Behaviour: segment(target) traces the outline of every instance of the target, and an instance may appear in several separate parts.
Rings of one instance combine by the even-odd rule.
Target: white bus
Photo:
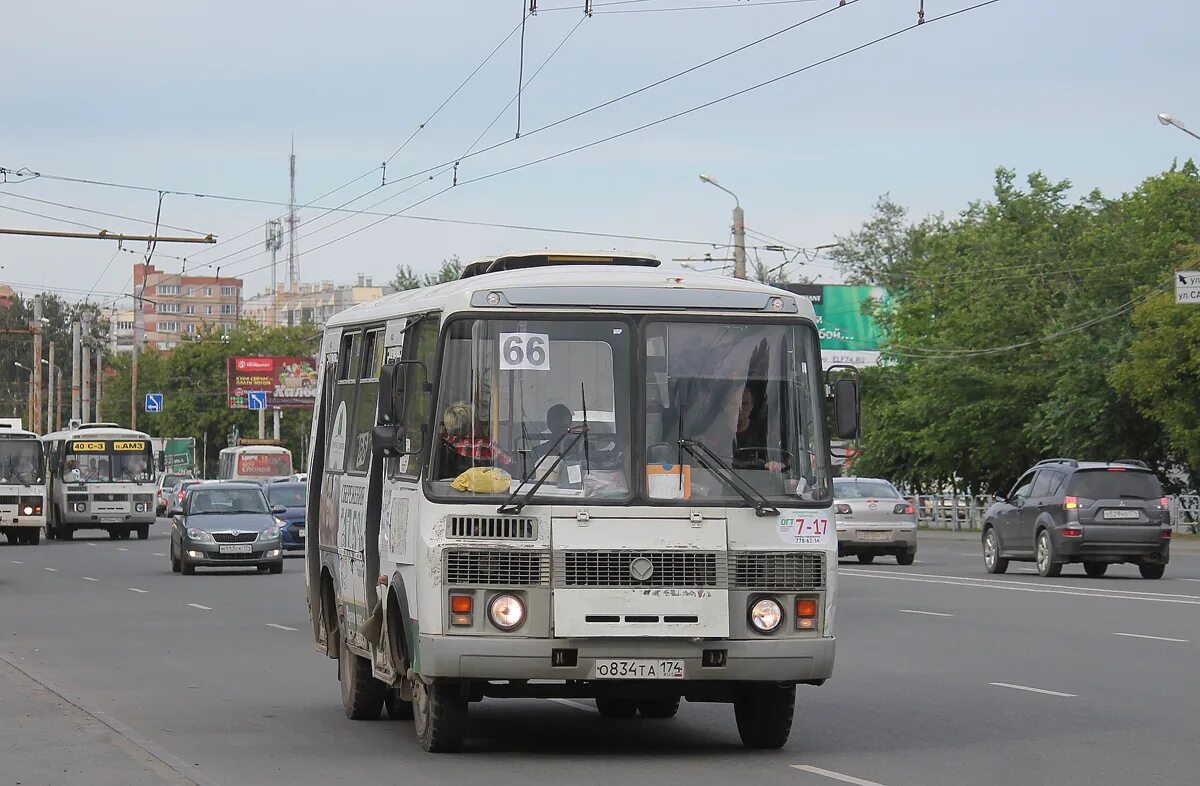
[[[278,446],[257,445],[232,447],[221,449],[219,457],[218,478],[226,480],[239,480],[260,482],[273,479],[288,479],[294,473],[291,450]]]
[[[38,545],[45,522],[45,466],[42,445],[35,433],[21,429],[18,421],[16,425],[0,422],[0,530],[10,544]]]
[[[603,716],[673,717],[682,700],[732,703],[742,743],[755,749],[780,747],[790,734],[797,684],[821,685],[832,674],[836,552],[826,422],[826,392],[833,389],[840,437],[857,433],[857,385],[851,379],[825,384],[813,309],[805,299],[757,283],[664,269],[646,255],[549,253],[541,250],[474,262],[455,283],[393,294],[332,317],[324,334],[310,451],[306,575],[316,648],[339,663],[342,703],[350,718],[411,717],[424,750],[456,751],[465,739],[469,703],[488,697],[594,698]]]
[[[111,539],[128,539],[135,530],[140,540],[148,539],[150,526],[156,521],[156,484],[151,439],[146,433],[122,428],[113,423],[85,423],[76,427],[42,436],[42,442],[46,452],[47,537],[70,541],[78,530],[106,530]]]

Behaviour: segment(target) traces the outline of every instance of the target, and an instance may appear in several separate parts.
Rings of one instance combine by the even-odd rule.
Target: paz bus
[[[219,456],[218,478],[226,480],[239,480],[259,482],[275,478],[287,479],[293,474],[292,453],[287,449],[279,446],[265,445],[244,445],[222,449]]]
[[[672,718],[686,701],[731,703],[742,743],[751,748],[780,748],[790,735],[797,685],[820,685],[832,674],[836,553],[826,412],[830,403],[840,438],[858,433],[857,382],[825,381],[814,311],[805,299],[761,284],[661,268],[657,259],[641,254],[581,254],[535,251],[476,261],[455,282],[389,295],[333,316],[324,332],[310,446],[306,580],[316,650],[337,660],[344,712],[351,718],[412,717],[418,742],[427,751],[455,751],[465,743],[469,705],[486,697],[593,698],[602,716]]]
[[[45,435],[41,438],[46,453],[47,537],[70,541],[78,530],[106,530],[111,539],[128,539],[135,530],[140,540],[148,539],[150,526],[156,521],[156,485],[151,438],[143,432],[122,428],[113,423],[84,423],[75,427]]]
[[[0,422],[0,530],[10,544],[39,544],[45,520],[44,503],[45,493],[43,449],[37,435],[21,428],[18,420],[17,424]]]

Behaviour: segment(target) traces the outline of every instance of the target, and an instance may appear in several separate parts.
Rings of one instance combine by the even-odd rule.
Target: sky
[[[1160,111],[1200,124],[1195,37],[1200,8],[1195,0],[1006,0],[933,22],[980,0],[925,0],[926,24],[830,61],[820,62],[915,24],[920,0],[689,0],[593,0],[593,16],[584,17],[582,0],[541,0],[519,30],[531,0],[210,2],[193,3],[8,0],[0,67],[0,168],[41,173],[0,183],[0,227],[140,234],[152,231],[162,196],[160,235],[214,234],[217,245],[159,243],[152,262],[160,269],[245,278],[248,294],[270,284],[269,256],[263,247],[264,222],[283,214],[288,196],[288,152],[294,138],[297,161],[298,259],[301,280],[349,283],[360,273],[386,282],[399,264],[430,272],[452,254],[466,261],[516,248],[623,249],[651,252],[671,266],[677,257],[729,256],[731,196],[697,179],[704,172],[738,195],[749,228],[797,247],[814,248],[858,228],[885,192],[917,218],[936,211],[952,215],[989,194],[997,166],[1071,180],[1080,195],[1096,188],[1114,196],[1200,151],[1200,142],[1155,120]],[[0,236],[0,281],[28,294],[46,290],[107,305],[129,290],[133,264],[145,256],[146,243]],[[761,261],[828,283],[840,280],[830,263],[754,247]],[[824,15],[671,81],[549,128],[542,128],[818,15]],[[506,171],[650,123],[802,68],[800,73],[660,124],[538,163]],[[418,220],[414,216],[620,234],[687,242],[593,237]],[[341,207],[403,215],[386,218],[325,211]],[[144,190],[70,182],[60,177],[136,186]],[[522,78],[519,139],[514,98]],[[463,157],[498,115],[475,149],[503,146]]]

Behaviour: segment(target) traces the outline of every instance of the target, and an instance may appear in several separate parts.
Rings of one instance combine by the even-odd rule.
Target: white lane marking
[[[48,567],[44,567],[43,570],[50,572],[58,572],[57,568]]]
[[[808,765],[790,765],[792,768],[858,786],[883,786],[882,784],[829,770]]]
[[[839,570],[839,573],[844,572],[874,575],[885,573],[907,576],[958,580],[1011,586],[1032,587],[1049,587],[1059,589],[1068,589],[1102,593],[1191,599],[1200,600],[1200,595],[1139,591],[1118,589],[1108,586],[1109,582],[1104,582],[1104,586],[1100,586],[1093,582],[1087,585],[1076,585],[1057,582],[1051,583],[1038,582],[1034,583],[1004,578],[993,578],[981,576],[957,576],[946,574],[932,574],[911,572],[885,571],[872,568],[853,567]]]
[[[187,605],[194,608],[202,610],[212,610],[212,608],[204,605],[193,603],[188,603]]]
[[[1085,591],[1081,589],[1067,589],[1068,585],[1037,585],[1015,582],[989,582],[989,580],[947,576],[943,578],[920,578],[921,574],[910,574],[900,575],[882,571],[867,571],[839,568],[838,575],[844,575],[902,581],[991,589],[998,589],[1045,594],[1057,594],[1102,599],[1139,600],[1190,605],[1200,605],[1200,596],[1180,595],[1154,596],[1162,594],[1150,593],[1137,593],[1126,591]]]
[[[1019,569],[1019,573],[1030,575],[1038,575],[1038,571],[1035,569],[1029,568]]]
[[[266,623],[267,626],[278,629],[288,631],[297,631],[297,628],[290,627],[278,624],[272,623]]]
[[[146,594],[150,591],[142,589],[132,587],[128,587],[127,589],[134,592]]]
[[[1200,579],[1194,578],[1182,578],[1180,579],[1184,581],[1195,582],[1200,582]]]
[[[1078,697],[1074,694],[1066,693],[1033,687],[999,682],[991,682],[989,685],[1035,693],[1060,697],[1069,698]]]
[[[1189,640],[1183,639],[1157,636],[1141,634],[1114,632],[1112,635],[1118,636],[1162,641],[1184,643],[1189,643]]]
[[[954,615],[949,613],[945,613],[926,611],[907,609],[899,609],[900,612],[913,614],[943,617],[953,617]]]
[[[122,547],[118,547],[117,550],[120,551],[127,552],[128,550],[128,548]]]
[[[17,560],[12,560],[10,561],[14,564],[25,564],[21,561]]]
[[[597,712],[596,708],[572,700],[559,698],[550,698],[548,701],[591,713]]]
[[[86,542],[88,546],[95,546],[98,544],[97,543],[90,541],[88,541]]]
[[[93,582],[98,582],[99,580],[95,578],[86,576],[81,576],[82,579],[85,580]]]
[[[154,556],[161,557],[166,556],[166,554],[164,553],[157,553],[157,552],[153,554]]]

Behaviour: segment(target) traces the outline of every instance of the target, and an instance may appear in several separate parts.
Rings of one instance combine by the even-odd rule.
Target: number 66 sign
[[[547,334],[524,333],[499,333],[500,370],[550,370],[549,347],[549,338]]]

